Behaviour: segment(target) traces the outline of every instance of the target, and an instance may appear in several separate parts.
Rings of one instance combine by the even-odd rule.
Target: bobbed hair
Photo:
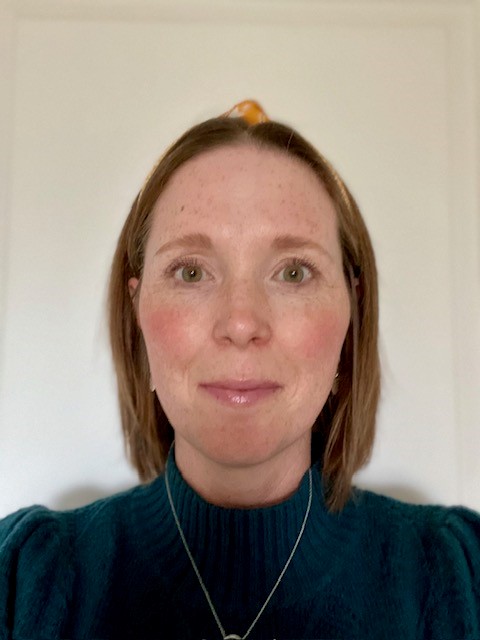
[[[121,421],[127,454],[142,481],[149,481],[163,471],[174,433],[156,395],[150,391],[150,375],[145,344],[136,318],[135,301],[130,296],[128,284],[130,277],[138,278],[140,290],[146,243],[151,226],[153,208],[173,174],[188,160],[215,148],[251,144],[261,148],[274,149],[300,160],[310,167],[327,190],[336,210],[344,273],[350,297],[351,319],[341,354],[335,393],[331,394],[312,428],[312,462],[320,459],[328,509],[340,512],[350,495],[353,474],[368,461],[373,446],[376,414],[380,390],[380,369],[378,353],[378,295],[375,259],[369,235],[356,202],[343,181],[331,165],[314,147],[292,128],[274,121],[251,125],[241,118],[220,117],[205,121],[184,133],[166,152],[153,169],[133,203],[120,235],[114,256],[109,285],[108,306],[110,339],[117,379]]]

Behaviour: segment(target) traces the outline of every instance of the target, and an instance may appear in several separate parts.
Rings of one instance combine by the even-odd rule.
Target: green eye
[[[202,278],[202,269],[198,266],[190,265],[184,267],[181,271],[181,276],[183,281],[188,283],[199,282]]]
[[[284,277],[284,281],[292,283],[298,283],[302,282],[305,276],[304,269],[301,265],[291,265],[293,266],[286,267],[283,271]]]

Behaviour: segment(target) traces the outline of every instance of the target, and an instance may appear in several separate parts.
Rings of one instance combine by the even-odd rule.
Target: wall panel
[[[479,431],[480,403],[480,294],[478,200],[478,112],[476,105],[478,52],[477,2],[255,2],[69,2],[5,2],[0,5],[1,90],[0,161],[1,296],[0,407],[0,515],[29,502],[43,502],[55,507],[72,506],[131,484],[136,480],[123,458],[104,320],[105,286],[114,243],[129,206],[151,165],[165,147],[189,125],[221,112],[243,97],[257,97],[273,117],[293,124],[335,163],[357,197],[374,240],[379,265],[381,294],[381,341],[384,383],[377,444],[372,462],[358,481],[409,500],[463,502],[480,509]]]

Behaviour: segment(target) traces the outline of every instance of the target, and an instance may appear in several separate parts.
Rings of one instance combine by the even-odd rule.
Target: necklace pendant
[[[230,634],[226,636],[225,635],[224,640],[242,640],[242,637],[238,635],[234,634]]]

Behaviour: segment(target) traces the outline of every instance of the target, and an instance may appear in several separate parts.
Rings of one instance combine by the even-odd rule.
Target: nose
[[[260,284],[247,280],[235,279],[225,284],[219,300],[213,331],[214,339],[218,342],[226,344],[232,344],[240,348],[245,348],[252,344],[260,345],[265,344],[270,340],[272,334],[271,311],[266,293]]]

